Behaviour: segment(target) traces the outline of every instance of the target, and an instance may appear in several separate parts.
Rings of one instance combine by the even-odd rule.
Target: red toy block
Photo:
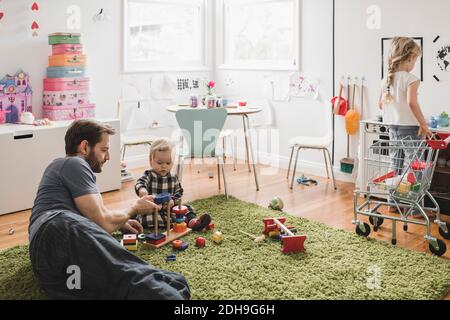
[[[137,240],[137,235],[133,234],[125,234],[127,235],[123,235],[123,244],[126,245],[132,245],[136,244]]]
[[[414,173],[410,172],[411,173],[408,173],[407,177],[407,181],[413,185],[417,182],[417,180]]]
[[[166,238],[161,238],[163,239],[157,240],[147,241],[147,243],[154,245],[158,245],[166,241]]]
[[[196,240],[196,246],[200,248],[201,248],[205,247],[206,243],[206,239],[202,237],[198,237]]]
[[[396,173],[395,171],[392,171],[388,173],[387,174],[373,180],[373,183],[380,183],[390,178],[391,178],[395,177]]]
[[[179,206],[177,205],[172,208],[172,211],[175,215],[180,214],[186,215],[189,211],[188,207],[181,205],[183,206]]]
[[[267,234],[271,231],[278,229],[278,227],[275,223],[273,218],[265,218],[264,220],[263,218],[264,228],[263,233]],[[277,218],[278,221],[283,224],[286,222],[286,218],[280,217],[282,218]]]
[[[304,247],[304,243],[306,239],[306,235],[301,235],[299,236],[282,236],[281,239],[283,246],[281,250],[284,253],[296,253],[305,251]]]
[[[208,230],[214,230],[215,226],[214,223],[210,223],[206,228],[206,230],[210,231]]]

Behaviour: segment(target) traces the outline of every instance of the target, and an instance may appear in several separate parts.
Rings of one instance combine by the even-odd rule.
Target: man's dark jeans
[[[178,273],[156,269],[122,247],[118,241],[96,224],[85,217],[72,213],[62,213],[40,227],[30,245],[30,257],[33,269],[41,287],[51,299],[173,299],[182,300],[190,298],[190,291],[185,277]],[[80,272],[80,289],[69,289],[68,283],[75,283],[71,277],[75,274],[71,266],[75,266]]]

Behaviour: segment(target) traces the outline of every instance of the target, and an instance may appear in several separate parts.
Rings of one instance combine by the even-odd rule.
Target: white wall
[[[333,90],[332,55],[332,0],[302,0],[300,8],[301,29],[300,40],[300,71],[320,80],[320,95],[319,100],[293,98],[287,102],[271,101],[273,116],[274,116],[272,128],[279,135],[277,147],[271,151],[276,153],[277,160],[281,167],[287,167],[290,154],[288,143],[290,139],[296,136],[320,136],[324,134],[327,128],[324,112],[328,110],[328,102]],[[275,75],[287,75],[291,72],[251,71],[239,71],[217,70],[216,75],[219,84],[231,78],[239,88],[237,98],[246,99],[252,104],[258,104],[265,101],[265,97],[272,95],[267,90],[268,77]],[[302,169],[318,173],[325,174],[323,166],[323,154],[316,151],[303,151],[300,157]],[[240,122],[234,121],[237,128],[243,126]],[[221,93],[228,94],[225,89]]]
[[[51,49],[47,42],[47,35],[54,32],[69,31],[66,25],[67,15],[66,10],[69,5],[78,4],[82,11],[82,22],[81,27],[82,39],[89,60],[88,71],[92,79],[92,101],[97,104],[98,117],[115,117],[117,102],[121,95],[122,82],[137,82],[147,95],[153,74],[122,74],[122,0],[40,0],[40,12],[32,13],[29,0],[0,1],[0,10],[5,12],[5,17],[0,22],[0,75],[14,73],[19,67],[30,73],[34,94],[33,103],[34,111],[39,117],[41,109],[42,80],[45,76],[45,70]],[[449,109],[445,102],[449,100],[448,82],[437,83],[432,77],[433,71],[432,66],[435,54],[432,42],[436,35],[446,36],[444,32],[450,28],[450,22],[446,17],[450,4],[447,0],[422,1],[418,0],[336,0],[336,76],[343,74],[366,76],[367,80],[366,110],[371,110],[368,117],[373,117],[380,85],[381,37],[400,35],[424,37],[425,45],[424,81],[420,90],[420,97],[426,116],[433,115]],[[303,99],[293,99],[288,102],[271,102],[274,118],[273,129],[279,131],[278,147],[268,151],[275,153],[280,166],[286,166],[289,157],[288,140],[297,135],[321,135],[326,129],[323,113],[329,105],[333,90],[332,73],[332,0],[301,0],[301,53],[300,70],[320,80],[320,97],[318,101]],[[218,94],[227,94],[226,88],[219,85],[225,80],[232,78],[238,87],[237,97],[246,99],[251,103],[265,103],[267,77],[281,72],[251,71],[234,71],[218,70],[209,74],[218,82]],[[322,154],[315,152],[305,152],[301,157],[303,170],[324,174]],[[343,119],[337,119],[335,167],[339,168],[339,160],[346,154],[346,139]],[[366,9],[371,5],[379,5],[382,11],[381,30],[369,30],[366,26],[367,16]],[[138,147],[128,154],[136,164],[144,164],[139,160],[145,160],[147,149]],[[96,23],[91,19],[101,8],[105,8],[111,17],[110,21]],[[149,96],[150,103],[162,116],[165,106],[174,101],[152,101]],[[39,37],[33,39],[30,27],[34,19],[40,24]],[[171,128],[156,131],[160,135],[170,135]],[[190,73],[192,77],[201,76],[208,77],[208,73]],[[241,121],[233,120],[230,125],[241,128]],[[353,139],[353,146],[357,145],[357,139]],[[170,122],[168,115],[163,122]]]
[[[29,73],[33,90],[33,113],[39,118],[42,114],[42,102],[43,82],[48,64],[48,57],[51,53],[51,47],[48,43],[48,34],[56,32],[75,32],[83,34],[81,40],[84,46],[88,61],[87,71],[91,81],[91,101],[97,105],[96,113],[98,118],[106,118],[117,117],[117,105],[120,98],[130,98],[122,96],[122,83],[131,83],[139,88],[144,99],[148,99],[146,106],[150,103],[152,111],[157,114],[155,119],[165,124],[173,124],[173,115],[166,115],[165,106],[173,104],[174,100],[152,100],[150,92],[150,84],[153,74],[149,73],[129,74],[122,74],[122,68],[123,0],[44,0],[38,1],[40,8],[38,12],[31,11],[32,1],[26,0],[0,1],[0,10],[6,14],[0,22],[0,78],[7,74],[13,74],[20,68]],[[68,29],[67,24],[68,17],[67,8],[74,4],[79,6],[81,10],[81,29],[73,30]],[[137,147],[127,150],[127,156],[136,161],[136,165],[145,165],[147,156],[148,148],[144,147]],[[94,22],[93,17],[103,7],[111,18],[110,21]],[[207,77],[208,73],[178,73],[170,72],[171,76],[186,75],[193,77]],[[155,135],[170,136],[172,129],[167,127],[155,131]],[[34,20],[39,24],[38,37],[32,37],[31,25]]]
[[[426,117],[439,114],[445,110],[450,111],[448,102],[450,98],[450,82],[436,82],[433,77],[437,52],[433,41],[438,34],[443,39],[447,38],[447,42],[441,43],[447,45],[449,40],[450,21],[448,15],[450,4],[449,0],[434,0],[430,1],[416,0],[337,0],[336,5],[336,76],[347,75],[365,76],[367,80],[366,103],[366,119],[372,119],[378,114],[377,103],[381,87],[381,38],[397,36],[424,37],[424,79],[419,90],[419,99],[423,112]],[[344,157],[346,149],[346,141],[344,121],[341,117],[337,119],[336,139],[337,143],[336,154],[336,161]],[[366,25],[369,16],[366,11],[368,7],[376,4],[381,10],[381,28],[371,30]],[[352,140],[352,154],[354,154],[358,141],[357,137]]]
[[[120,91],[121,52],[121,19],[120,0],[80,0],[76,1],[68,0],[48,0],[38,1],[40,8],[38,12],[31,11],[32,1],[23,0],[1,1],[0,10],[6,13],[0,24],[0,76],[15,73],[19,67],[29,73],[33,90],[33,111],[37,116],[41,116],[43,83],[48,63],[48,57],[51,53],[51,47],[48,43],[48,34],[56,32],[82,32],[82,40],[88,59],[88,73],[92,79],[91,86],[92,94],[90,100],[97,104],[97,115],[102,118],[115,116],[117,103]],[[72,3],[81,7],[81,30],[68,30],[67,25],[67,9]],[[112,19],[101,23],[95,23],[92,18],[101,8],[108,9]],[[31,25],[34,20],[39,24],[38,37],[32,37]]]

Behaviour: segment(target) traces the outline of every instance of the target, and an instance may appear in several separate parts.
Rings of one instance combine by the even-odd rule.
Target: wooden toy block
[[[171,198],[169,193],[162,193],[155,196],[154,203],[159,205],[162,204],[168,203],[170,201],[170,197]]]
[[[401,194],[408,194],[410,192],[411,188],[411,184],[409,183],[405,183],[401,182],[396,191]]]
[[[182,206],[178,205],[177,205],[172,208],[172,212],[176,215],[181,214],[179,215],[183,214],[181,215],[186,215],[189,211],[188,207],[181,205]]]
[[[407,181],[412,185],[414,185],[417,181],[417,180],[414,173],[410,172],[411,173],[408,173],[407,177]]]
[[[139,233],[138,238],[140,241],[145,241],[146,237],[146,235],[144,234],[140,234]]]
[[[274,238],[280,236],[280,231],[278,230],[273,230],[275,231],[270,231],[269,233],[269,237],[272,238]]]
[[[214,223],[210,223],[206,228],[206,230],[210,231],[208,230],[214,230],[215,226]]]
[[[219,231],[216,231],[213,236],[213,241],[218,244],[222,243],[224,239],[224,235]]]
[[[198,237],[196,240],[196,246],[200,248],[201,248],[205,247],[206,243],[206,239],[202,237]]]
[[[123,241],[124,245],[132,245],[136,244],[137,240],[137,235],[133,234],[127,234],[123,236]]]
[[[281,218],[276,219],[272,218],[267,218],[263,219],[264,227],[264,229],[263,233],[268,234],[269,232],[274,230],[278,228],[278,226],[276,226],[274,221],[276,220],[282,223],[283,225],[286,221],[286,218],[281,217]]]
[[[419,192],[421,187],[421,184],[420,183],[416,183],[411,187],[411,191],[415,192]]]
[[[176,261],[176,255],[174,254],[167,256],[165,260],[169,262],[170,261]]]
[[[165,237],[166,235],[166,240],[163,242],[156,244],[154,244],[146,242],[143,245],[144,248],[151,249],[157,249],[172,242],[185,236],[192,231],[192,230],[188,228],[184,232],[180,233],[174,232],[174,230],[170,230],[172,231],[168,234],[170,235],[163,234]]]
[[[121,241],[121,245],[125,248],[130,251],[137,251],[138,249],[138,244],[136,243],[133,245],[124,245],[123,240]]]
[[[178,240],[176,240],[172,242],[172,246],[174,249],[178,249],[182,246],[183,242],[184,241]]]
[[[146,243],[154,245],[157,245],[165,241],[166,239],[166,235],[164,234],[148,234],[146,237]]]
[[[178,233],[182,233],[186,231],[187,229],[187,224],[185,223],[179,223],[175,224],[173,228],[173,232]]]
[[[390,178],[391,178],[395,177],[396,173],[395,171],[392,171],[388,173],[387,174],[382,176],[372,180],[374,181],[372,182],[376,183],[380,183]]]
[[[282,222],[276,219],[273,219],[274,221],[286,235],[282,236],[281,237],[282,247],[281,251],[284,253],[296,253],[305,251],[304,246],[304,242],[306,239],[306,235],[294,235],[284,224],[285,221]]]
[[[185,214],[176,214],[175,216],[177,220],[180,219],[181,219],[185,220],[186,219]]]
[[[185,218],[183,215],[183,218],[179,219],[177,218],[175,222],[178,224],[183,223],[187,220]]]
[[[281,250],[284,253],[294,253],[303,252],[304,250],[304,243],[306,239],[306,235],[294,236],[296,235],[292,236],[282,236],[281,239],[283,246]]]
[[[181,246],[176,250],[180,251],[183,251],[187,249],[189,245],[188,243],[184,242],[183,242]]]

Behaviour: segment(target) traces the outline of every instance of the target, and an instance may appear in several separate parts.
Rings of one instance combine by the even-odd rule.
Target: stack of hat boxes
[[[83,53],[83,47],[80,41],[81,35],[72,33],[55,33],[49,35],[49,44],[52,45],[52,56],[49,57],[49,66],[47,69],[47,77],[44,81],[43,106],[43,111],[44,117],[54,121],[79,119],[84,118],[95,118],[95,105],[89,102],[89,79],[86,75],[86,57]]]

